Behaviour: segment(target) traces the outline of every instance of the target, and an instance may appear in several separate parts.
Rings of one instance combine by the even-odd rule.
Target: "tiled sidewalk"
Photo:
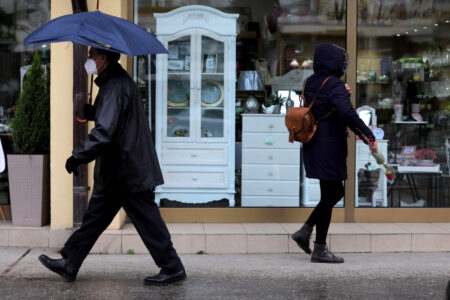
[[[168,227],[175,247],[179,253],[196,253],[201,250],[206,253],[223,254],[262,253],[296,253],[301,252],[296,244],[290,239],[290,235],[300,228],[301,224],[291,223],[169,223]],[[450,252],[450,223],[333,223],[330,227],[327,243],[332,251],[341,252]],[[14,227],[9,223],[0,223],[0,246],[40,247],[61,248],[73,230],[51,230],[48,226],[39,228],[21,227]],[[130,249],[137,253],[147,253],[146,249],[132,224],[126,224],[121,230],[108,230],[103,233],[91,251],[95,253],[127,253]]]

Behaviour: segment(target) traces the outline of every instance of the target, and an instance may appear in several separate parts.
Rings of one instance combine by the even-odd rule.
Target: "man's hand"
[[[351,95],[351,90],[350,86],[346,83],[345,82],[345,87],[349,95],[350,97]]]
[[[81,163],[81,161],[80,161],[73,156],[72,156],[67,159],[65,166],[66,169],[69,174],[73,172],[75,176],[78,176],[78,172],[77,169],[78,167]]]
[[[88,120],[93,121],[95,120],[95,110],[94,106],[89,104],[85,103],[83,109],[84,118]]]

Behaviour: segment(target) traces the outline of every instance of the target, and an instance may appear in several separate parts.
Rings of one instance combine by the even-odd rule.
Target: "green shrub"
[[[19,96],[16,104],[14,116],[12,120],[12,138],[17,151],[23,154],[45,154],[49,153],[50,145],[50,107],[49,78],[45,74],[40,57],[37,50],[33,57],[32,65],[27,72],[23,82],[23,89]]]

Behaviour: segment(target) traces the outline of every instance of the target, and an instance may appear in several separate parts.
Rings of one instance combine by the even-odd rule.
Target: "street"
[[[54,258],[61,257],[53,250],[46,249],[10,248],[0,248],[0,299],[445,299],[445,289],[450,278],[450,253],[400,253],[358,254],[348,253],[344,255],[345,264],[314,264],[309,262],[309,257],[303,254],[202,255],[188,254],[180,255],[186,268],[188,278],[183,284],[164,287],[154,287],[144,286],[142,279],[159,271],[150,256],[142,254],[93,254],[88,256],[78,274],[77,280],[73,283],[66,283],[57,275],[47,270],[39,263],[37,258],[42,252]]]

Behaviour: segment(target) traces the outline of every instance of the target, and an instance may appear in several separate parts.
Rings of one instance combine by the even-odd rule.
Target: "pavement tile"
[[[203,224],[199,223],[167,223],[167,225],[168,229],[171,234],[194,234],[198,235],[205,234],[205,231],[203,227]]]
[[[357,234],[368,234],[368,231],[364,229],[364,228],[357,223],[331,223],[330,226],[329,230],[329,234]]]
[[[121,238],[121,234],[117,234],[113,233],[109,234],[105,231],[99,238],[94,245],[90,252],[91,253],[103,253],[101,254],[109,253],[121,253],[122,249],[121,244],[122,243]]]
[[[371,237],[371,252],[411,252],[411,241],[412,239],[411,234],[394,234],[388,233],[390,234],[373,234]]]
[[[288,233],[280,224],[276,223],[241,223],[244,228],[247,234],[283,234],[287,235]]]
[[[122,241],[121,244],[121,253],[126,254],[127,254],[129,250],[130,250],[134,251],[132,252],[138,254],[148,253],[148,251],[139,235],[137,234],[126,234],[121,236]]]
[[[250,233],[247,237],[247,253],[288,253],[288,235],[268,234],[262,235],[258,234],[254,235]]]
[[[444,229],[446,231],[450,233],[450,223],[431,223],[434,225]]]
[[[447,233],[447,232],[442,226],[435,223],[398,223],[397,225],[411,233],[415,234],[428,233],[432,234],[437,233]]]
[[[49,230],[48,226],[45,227],[14,227],[9,230],[9,246],[18,247],[49,247]]]
[[[5,229],[0,229],[0,246],[8,246],[9,244],[9,230]]]
[[[394,234],[409,233],[409,231],[403,228],[396,224],[390,223],[359,223],[357,224],[363,228],[363,229],[372,234]]]
[[[171,234],[172,241],[177,253],[194,254],[198,253],[200,251],[206,252],[206,236],[203,234],[199,235],[193,234]]]
[[[450,234],[412,234],[412,252],[445,252],[450,251]]]
[[[223,235],[225,234],[206,234],[206,254],[242,254],[247,253],[247,238],[245,234]]]
[[[50,229],[49,232],[49,247],[52,248],[62,248],[67,240],[73,232],[73,230],[71,229]]]
[[[330,235],[330,239],[329,246],[330,250],[334,252],[371,252],[371,236],[368,234],[334,234]]]
[[[205,234],[236,234],[246,234],[245,228],[244,228],[242,224],[238,223],[204,223],[203,225],[205,232]]]

